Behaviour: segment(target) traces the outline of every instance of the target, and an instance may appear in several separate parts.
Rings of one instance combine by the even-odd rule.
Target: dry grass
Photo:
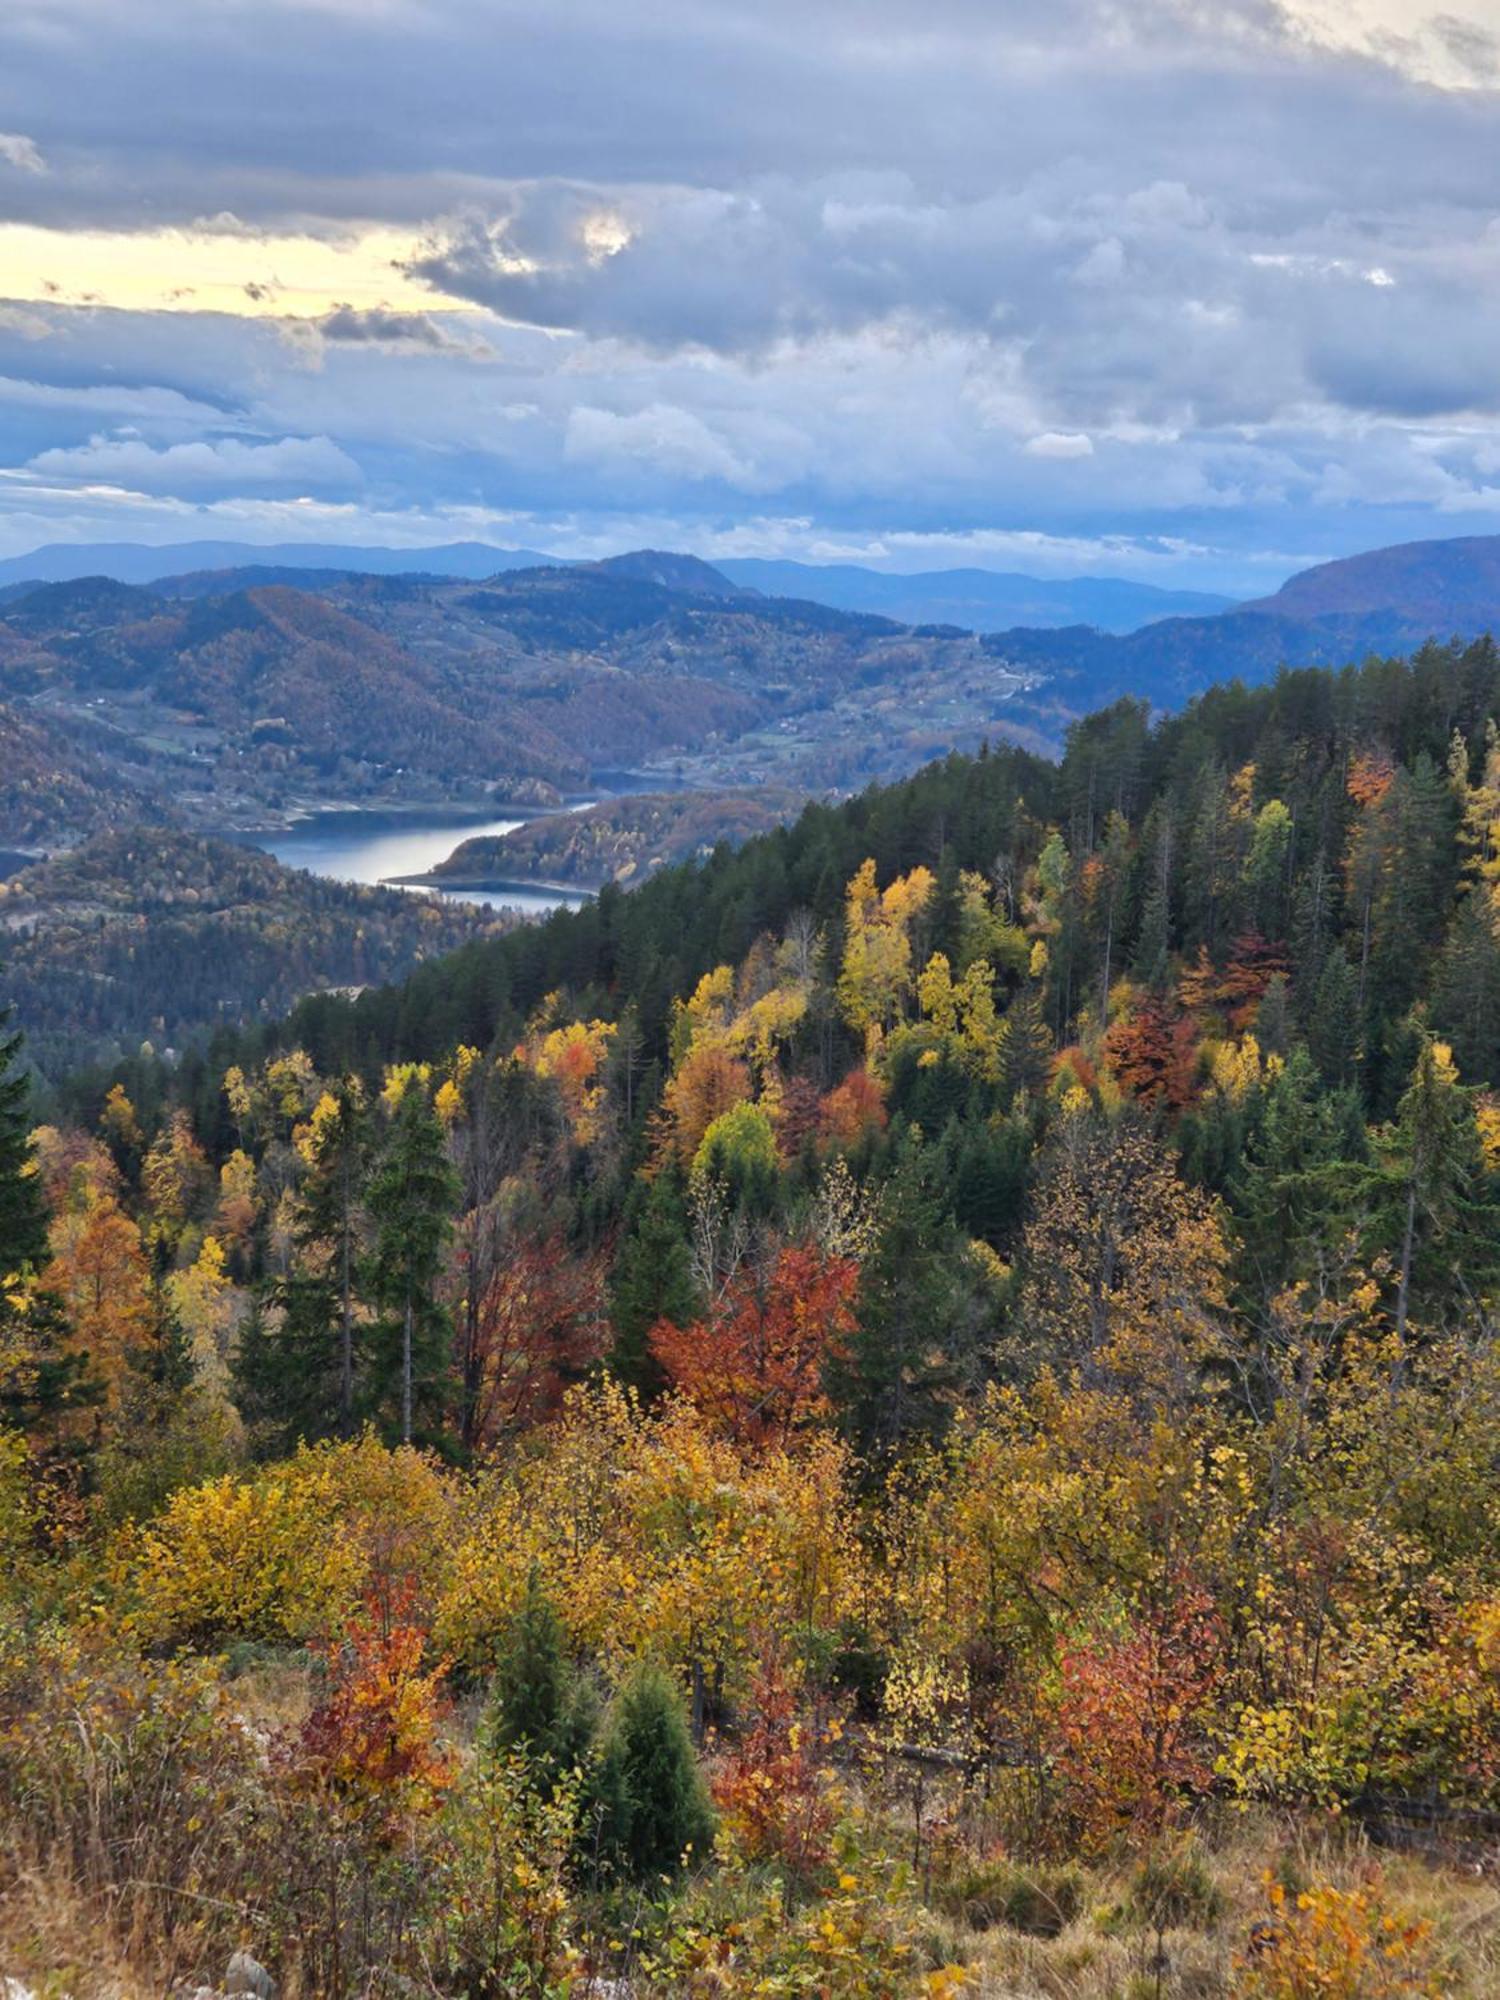
[[[1500,1881],[1467,1865],[1445,1865],[1375,1849],[1353,1828],[1317,1821],[1234,1816],[1207,1832],[1200,1849],[1223,1906],[1208,1924],[1155,1931],[1128,1911],[1130,1872],[1126,1867],[1091,1870],[1086,1908],[1054,1939],[1040,1939],[999,1928],[979,1934],[945,1926],[942,1949],[972,1968],[972,1992],[986,2000],[1211,2000],[1234,1993],[1234,1961],[1244,1950],[1253,1927],[1267,1917],[1266,1878],[1277,1877],[1293,1890],[1319,1882],[1345,1891],[1377,1887],[1382,1903],[1431,1925],[1431,1963],[1450,1979],[1455,2000],[1495,2000],[1500,1994]]]
[[[7,1865],[0,1876],[0,1993],[6,1977],[21,1983],[40,2000],[160,2000],[167,1989],[160,1979],[130,1965],[118,1954],[102,1912],[72,1890],[65,1871],[43,1871],[29,1866]]]

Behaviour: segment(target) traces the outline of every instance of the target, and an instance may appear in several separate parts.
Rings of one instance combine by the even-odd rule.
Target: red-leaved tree
[[[827,1413],[824,1376],[827,1363],[843,1353],[854,1328],[853,1301],[859,1269],[852,1259],[829,1255],[810,1242],[786,1246],[741,1268],[706,1318],[681,1328],[663,1319],[651,1331],[652,1350],[671,1383],[731,1438],[745,1444],[783,1443],[793,1430]]]

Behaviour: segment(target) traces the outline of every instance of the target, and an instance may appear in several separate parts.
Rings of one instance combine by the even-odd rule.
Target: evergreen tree
[[[393,1329],[399,1341],[399,1363],[393,1371],[399,1382],[399,1433],[403,1443],[412,1441],[418,1387],[429,1404],[440,1399],[448,1330],[446,1314],[433,1294],[443,1251],[451,1233],[458,1180],[447,1155],[442,1129],[424,1090],[414,1079],[407,1085],[393,1115],[365,1195],[376,1238],[370,1268],[370,1290],[386,1318],[383,1329],[388,1340]]]
[[[1163,807],[1153,807],[1142,843],[1143,850],[1149,857],[1149,873],[1142,904],[1141,920],[1134,957],[1135,971],[1148,987],[1157,991],[1167,983],[1171,941],[1171,899],[1173,844],[1173,826],[1170,811]]]
[[[550,1791],[567,1772],[584,1767],[599,1721],[593,1687],[569,1662],[560,1622],[534,1568],[528,1578],[527,1593],[505,1632],[494,1675],[486,1739],[492,1751],[522,1753],[540,1789]]]
[[[683,1703],[675,1686],[659,1668],[644,1664],[637,1666],[620,1687],[610,1712],[600,1761],[599,1790],[601,1816],[600,1845],[605,1865],[629,1879],[644,1882],[678,1874],[686,1861],[706,1857],[713,1837],[714,1817],[689,1734]]]
[[[1034,989],[1029,988],[1018,996],[1001,1023],[999,1058],[1001,1097],[1007,1108],[1013,1108],[1019,1099],[1039,1096],[1051,1074],[1056,1045],[1044,1019],[1040,1001]]]
[[[1266,1302],[1328,1252],[1350,1221],[1353,1189],[1349,1168],[1365,1158],[1364,1129],[1356,1096],[1350,1089],[1327,1093],[1307,1049],[1298,1047],[1265,1089],[1259,1116],[1228,1191],[1239,1231],[1241,1283],[1256,1297]]]
[[[327,1278],[294,1274],[254,1300],[235,1347],[231,1365],[236,1404],[258,1450],[271,1457],[289,1451],[300,1442],[311,1442],[334,1435],[340,1427],[340,1388],[335,1348],[329,1336],[337,1314],[336,1290]]]
[[[1380,1239],[1395,1253],[1397,1276],[1395,1314],[1397,1334],[1404,1334],[1415,1290],[1432,1306],[1452,1296],[1455,1285],[1468,1294],[1483,1290],[1500,1265],[1499,1216],[1489,1200],[1471,1090],[1461,1085],[1447,1049],[1424,1037],[1411,1079],[1398,1105],[1395,1123],[1387,1136],[1378,1186]]]
[[[879,1237],[862,1270],[856,1308],[857,1328],[846,1357],[834,1370],[835,1399],[846,1427],[863,1451],[873,1456],[893,1454],[916,1438],[936,1436],[944,1429],[956,1390],[975,1371],[969,1315],[970,1293],[963,1281],[962,1241],[937,1190],[940,1151],[908,1138],[901,1145],[896,1171],[885,1191]]]
[[[701,1311],[694,1280],[684,1207],[675,1171],[664,1167],[649,1184],[635,1183],[626,1213],[621,1244],[611,1282],[611,1317],[614,1334],[609,1366],[620,1381],[647,1397],[657,1395],[665,1384],[649,1344],[650,1329],[663,1317],[682,1327],[691,1324]]]
[[[47,1254],[47,1218],[40,1185],[33,1168],[28,1119],[30,1080],[22,1064],[23,1036],[10,1027],[11,1009],[0,1009],[0,1278],[42,1262]]]
[[[1451,1040],[1461,1074],[1476,1081],[1500,1083],[1500,933],[1497,929],[1497,914],[1487,885],[1475,887],[1463,896],[1448,938],[1437,964],[1433,992],[1433,1019]]]
[[[1328,955],[1316,989],[1307,1032],[1308,1047],[1322,1075],[1331,1084],[1338,1085],[1353,1081],[1358,1068],[1361,1048],[1359,988],[1358,979],[1341,946],[1336,946]]]

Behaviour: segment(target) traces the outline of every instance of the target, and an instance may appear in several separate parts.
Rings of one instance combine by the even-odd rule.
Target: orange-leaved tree
[[[772,1255],[743,1265],[706,1317],[683,1328],[663,1319],[651,1332],[652,1349],[668,1377],[723,1432],[740,1443],[783,1443],[793,1431],[827,1413],[824,1374],[828,1361],[843,1352],[854,1327],[853,1301],[859,1270],[853,1259],[829,1254],[813,1243],[784,1245]]]

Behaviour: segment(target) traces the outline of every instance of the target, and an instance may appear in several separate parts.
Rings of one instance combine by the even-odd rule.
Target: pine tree
[[[682,1700],[675,1686],[659,1668],[644,1664],[637,1666],[620,1687],[610,1713],[602,1752],[598,1787],[602,1817],[600,1845],[606,1864],[629,1879],[644,1882],[678,1874],[686,1862],[706,1857],[713,1835],[714,1817],[691,1742]]]
[[[423,1395],[430,1403],[440,1395],[448,1328],[446,1314],[433,1295],[444,1247],[449,1239],[458,1190],[457,1177],[447,1155],[442,1128],[423,1089],[414,1081],[407,1085],[397,1106],[366,1191],[366,1204],[374,1226],[375,1243],[370,1270],[370,1289],[377,1305],[387,1314],[386,1334],[394,1327],[399,1334],[399,1433],[403,1443],[412,1441],[419,1376]]]

